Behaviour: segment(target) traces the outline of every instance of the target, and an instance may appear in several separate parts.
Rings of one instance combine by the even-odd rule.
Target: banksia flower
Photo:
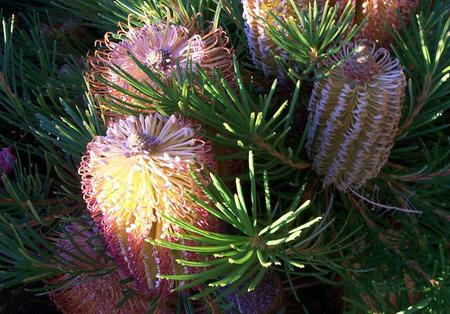
[[[388,46],[392,42],[391,31],[394,30],[399,30],[401,26],[401,20],[407,20],[410,13],[415,12],[418,2],[417,0],[367,0],[363,2],[362,9],[362,15],[368,17],[367,23],[363,26],[362,33],[362,37],[366,39],[371,40],[378,43],[382,46]]]
[[[277,65],[274,56],[276,54],[283,54],[284,52],[276,46],[269,36],[267,27],[265,24],[266,22],[276,26],[276,22],[269,13],[270,12],[280,17],[286,17],[286,18],[294,12],[290,4],[289,0],[241,0],[243,7],[243,18],[245,21],[245,28],[248,45],[254,65],[262,70],[265,76],[277,75]]]
[[[376,176],[387,159],[395,137],[401,112],[401,107],[405,93],[406,81],[399,61],[391,59],[389,52],[385,48],[376,49],[373,44],[363,43],[356,47],[354,44],[348,44],[344,47],[343,51],[326,62],[326,66],[335,65],[339,62],[345,61],[333,69],[328,77],[315,83],[309,104],[309,109],[311,113],[312,124],[308,134],[307,149],[313,161],[313,167],[319,175],[324,175],[324,186],[334,183],[338,189],[344,191],[351,187],[360,187],[368,180]]]
[[[215,222],[206,211],[200,208],[188,197],[189,192],[202,199],[201,189],[193,182],[188,170],[189,166],[196,171],[204,168],[215,168],[210,147],[198,135],[198,131],[190,123],[175,115],[167,118],[155,113],[146,116],[130,117],[113,122],[108,129],[106,136],[96,137],[88,146],[79,171],[82,177],[82,189],[91,214],[101,227],[110,252],[124,269],[129,271],[136,279],[140,289],[152,295],[158,294],[163,299],[169,295],[173,282],[156,278],[157,274],[168,274],[181,272],[174,260],[176,254],[167,249],[151,246],[144,238],[176,240],[167,234],[180,231],[164,218],[163,214],[182,219],[191,224],[204,229],[215,229]]]
[[[123,298],[126,290],[133,289],[133,283],[123,284],[119,282],[128,278],[119,268],[113,271],[103,275],[88,276],[87,272],[102,268],[106,270],[115,268],[111,259],[107,257],[102,249],[102,243],[94,226],[87,221],[72,223],[66,227],[65,233],[60,233],[55,240],[59,255],[66,262],[60,266],[63,270],[69,263],[71,267],[85,272],[69,282],[67,287],[50,292],[50,298],[64,314],[97,313],[143,314],[148,312],[150,308],[150,300],[141,295],[137,294],[127,299],[120,308],[116,307]],[[69,273],[47,281],[47,284],[56,285],[70,278],[73,275]]]
[[[278,312],[283,301],[283,288],[281,278],[273,271],[268,273],[256,287],[253,291],[244,293],[235,292],[226,296],[226,300],[233,303],[240,314],[246,314],[261,313],[261,314]]]
[[[253,62],[255,66],[262,70],[265,76],[279,75],[276,61],[274,56],[278,54],[282,56],[287,54],[281,48],[277,47],[270,37],[266,24],[277,26],[277,21],[269,14],[271,13],[280,18],[286,19],[291,16],[295,16],[295,12],[289,0],[241,0],[243,7],[243,18],[245,21],[245,28],[248,45]],[[313,3],[313,0],[295,0],[295,3],[299,9],[308,9],[308,6]],[[319,6],[326,1],[320,0],[318,2]]]
[[[391,44],[392,40],[391,32],[394,30],[400,30],[402,20],[407,21],[410,13],[414,13],[418,4],[418,0],[340,0],[336,1],[343,7],[348,1],[352,1],[355,7],[355,21],[358,25],[367,16],[367,21],[363,26],[357,37],[363,39],[370,40],[377,43],[381,46],[387,47]]]
[[[135,94],[140,94],[127,83],[125,79],[112,70],[110,66],[117,66],[125,71],[136,80],[147,83],[156,88],[155,84],[151,80],[139,67],[129,55],[130,52],[141,63],[159,76],[162,81],[169,80],[178,73],[177,66],[183,72],[188,68],[195,72],[198,65],[207,73],[212,75],[215,69],[222,74],[225,79],[232,80],[233,75],[232,60],[232,50],[227,48],[228,38],[221,29],[213,29],[207,32],[202,32],[195,29],[193,22],[186,27],[162,22],[154,25],[147,24],[140,28],[135,28],[129,24],[125,27],[119,23],[120,30],[117,34],[119,40],[115,41],[110,33],[106,34],[104,40],[99,42],[100,47],[90,61],[92,68],[90,75],[88,75],[89,81],[94,93],[109,97],[117,98],[124,101],[131,101],[132,97],[98,80],[99,77],[108,82]]]

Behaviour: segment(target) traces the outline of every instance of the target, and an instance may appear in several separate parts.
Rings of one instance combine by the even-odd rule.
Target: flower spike
[[[266,23],[276,26],[278,22],[269,14],[272,14],[285,20],[291,17],[295,16],[295,10],[291,4],[291,0],[241,0],[243,7],[243,18],[245,21],[245,29],[249,48],[252,59],[255,66],[261,69],[265,76],[282,75],[279,71],[274,55],[278,54],[282,56],[287,54],[281,48],[277,47],[270,37]],[[301,10],[308,9],[314,0],[294,0],[297,7]],[[319,0],[317,4],[322,5],[323,0]]]
[[[127,279],[127,275],[119,269],[115,269],[112,260],[106,256],[102,250],[103,244],[98,235],[98,231],[87,218],[79,222],[73,222],[65,227],[65,231],[58,234],[55,240],[56,245],[59,250],[59,254],[65,262],[85,272],[69,282],[68,286],[50,292],[50,298],[63,314],[94,313],[115,313],[126,314],[130,313],[143,314],[149,312],[151,300],[141,294],[134,295],[127,299],[121,306],[117,307],[124,297],[124,291],[134,289],[134,283],[121,284],[120,282]],[[58,285],[69,279],[73,275],[69,273],[46,281],[49,285]],[[106,270],[113,270],[105,274],[89,276],[89,273],[102,268]],[[86,260],[95,261],[95,264],[89,264]],[[68,267],[64,263],[61,268]]]
[[[190,123],[175,115],[166,118],[159,114],[154,113],[146,116],[130,117],[113,122],[108,129],[106,136],[99,136],[88,144],[87,154],[83,159],[79,172],[82,177],[82,190],[92,216],[101,228],[110,252],[124,270],[128,271],[136,278],[140,289],[152,295],[158,295],[163,298],[169,295],[173,286],[172,282],[156,278],[157,274],[182,272],[174,262],[176,256],[170,250],[154,247],[145,238],[177,241],[169,234],[181,231],[162,216],[168,215],[182,219],[203,229],[214,229],[216,221],[188,197],[190,193],[202,198],[202,194],[189,173],[190,166],[198,172],[203,168],[215,168],[210,146],[198,136],[198,131]]]
[[[410,14],[415,12],[418,5],[418,0],[339,0],[336,2],[343,7],[348,1],[352,1],[355,7],[356,13],[354,22],[358,24],[361,23],[364,18],[367,18],[366,22],[363,26],[357,37],[361,39],[369,40],[377,43],[379,46],[388,48],[392,41],[391,31],[399,31],[403,21],[407,22]]]
[[[170,81],[178,72],[178,66],[181,71],[189,70],[195,71],[198,65],[211,76],[216,69],[227,80],[232,81],[234,76],[232,61],[232,49],[227,48],[228,44],[228,36],[220,29],[211,29],[207,31],[200,31],[195,29],[195,20],[187,26],[175,25],[168,22],[161,22],[157,24],[144,24],[141,28],[133,27],[129,21],[128,25],[119,24],[121,30],[115,35],[107,32],[103,41],[97,41],[98,49],[90,60],[91,68],[88,78],[93,93],[108,98],[114,98],[126,102],[134,99],[122,91],[125,90],[134,94],[142,95],[112,68],[118,67],[138,81],[148,83],[154,88],[159,89],[156,85],[130,56],[131,53],[139,62],[157,75],[164,82]],[[118,41],[112,38],[118,37]]]
[[[324,175],[324,186],[334,183],[339,190],[345,191],[350,187],[359,187],[365,184],[367,180],[377,176],[381,168],[386,162],[393,144],[397,130],[401,112],[401,108],[405,94],[406,80],[399,61],[391,59],[389,52],[385,48],[376,49],[374,44],[366,43],[350,44],[345,46],[342,52],[326,61],[325,66],[332,66],[342,62],[333,69],[328,77],[315,83],[309,103],[310,116],[312,123],[308,133],[307,148],[313,162],[313,167],[319,175]]]

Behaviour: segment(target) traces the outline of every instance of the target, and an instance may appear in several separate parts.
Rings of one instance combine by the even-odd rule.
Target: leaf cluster
[[[272,18],[276,21],[275,25],[266,22],[266,26],[271,39],[284,51],[286,55],[278,56],[279,62],[287,68],[289,75],[298,79],[307,77],[310,72],[324,72],[324,68],[318,71],[317,67],[325,60],[339,52],[345,44],[352,40],[363,24],[362,22],[359,26],[353,25],[353,21],[355,16],[352,2],[348,1],[342,9],[337,5],[331,6],[327,0],[323,7],[319,9],[318,3],[315,1],[302,10],[298,7],[294,0],[289,0],[291,5],[295,11],[295,15],[284,19],[271,13]]]
[[[151,243],[171,249],[195,252],[203,258],[195,261],[180,258],[179,264],[199,270],[194,274],[162,275],[167,279],[184,281],[180,299],[188,313],[193,305],[187,288],[201,286],[194,298],[225,294],[236,289],[242,292],[254,289],[268,271],[275,270],[283,275],[296,296],[296,288],[293,283],[300,276],[311,276],[321,281],[344,288],[348,312],[438,311],[448,308],[448,232],[450,200],[448,195],[450,154],[448,136],[449,83],[449,5],[443,1],[434,1],[434,8],[420,10],[397,35],[392,50],[402,63],[409,82],[400,131],[388,163],[380,176],[372,181],[359,196],[354,193],[345,194],[320,187],[320,180],[311,171],[303,150],[308,123],[298,119],[298,112],[305,112],[310,76],[326,74],[318,65],[352,39],[358,29],[351,25],[353,10],[349,3],[344,9],[326,5],[320,13],[316,4],[302,11],[295,7],[295,17],[284,20],[272,15],[277,25],[267,25],[271,39],[289,55],[280,62],[292,78],[292,82],[274,81],[269,88],[262,87],[248,69],[240,1],[135,0],[97,1],[41,1],[81,17],[80,24],[102,31],[115,31],[117,22],[126,22],[130,13],[139,18],[130,23],[166,19],[180,20],[201,12],[200,27],[221,26],[231,35],[236,54],[233,62],[235,79],[227,82],[218,72],[212,75],[193,65],[169,78],[162,77],[129,55],[148,78],[140,82],[116,65],[110,70],[121,76],[138,94],[129,91],[108,82],[103,83],[133,98],[129,104],[117,99],[98,99],[87,93],[77,50],[63,46],[43,31],[44,11],[3,20],[2,41],[0,52],[0,118],[8,126],[18,131],[22,137],[16,142],[2,133],[2,141],[16,146],[21,159],[12,178],[3,176],[0,191],[0,281],[3,289],[68,273],[71,279],[83,273],[101,276],[114,269],[96,269],[94,259],[87,258],[85,262],[93,267],[81,268],[64,258],[50,239],[72,221],[63,216],[80,217],[85,206],[80,194],[77,168],[86,145],[92,138],[105,132],[105,117],[96,104],[119,114],[134,115],[150,109],[168,115],[177,112],[200,123],[206,139],[233,152],[225,156],[218,156],[218,160],[249,160],[249,174],[238,174],[233,187],[227,180],[211,172],[208,184],[191,174],[208,199],[208,203],[191,194],[197,204],[226,225],[222,232],[204,231],[173,217],[165,218],[185,231],[177,235],[179,243],[156,241]],[[387,208],[416,208],[420,215],[386,212]],[[22,155],[29,152],[33,164]],[[72,259],[86,259],[77,253]]]
[[[322,233],[334,220],[329,218],[332,201],[323,215],[315,217],[306,212],[312,201],[304,198],[304,189],[300,188],[286,208],[278,202],[273,207],[267,172],[263,175],[264,186],[261,191],[257,186],[257,178],[253,162],[253,152],[249,152],[249,167],[250,201],[245,195],[240,179],[236,177],[236,193],[232,193],[224,182],[214,174],[210,173],[211,186],[207,186],[200,180],[197,174],[191,171],[191,175],[209,199],[208,203],[193,195],[190,196],[197,204],[222,221],[233,227],[237,232],[220,233],[202,230],[174,217],[165,217],[171,222],[181,227],[188,234],[174,234],[178,238],[196,243],[189,245],[158,240],[147,240],[153,244],[175,250],[195,252],[205,256],[205,260],[197,261],[178,259],[176,262],[184,266],[206,269],[200,272],[195,271],[191,274],[162,275],[161,278],[185,281],[190,281],[174,290],[181,290],[207,283],[207,288],[191,297],[196,298],[210,293],[221,287],[226,287],[225,295],[235,290],[244,289],[251,292],[258,285],[270,269],[277,267],[294,273],[296,269],[311,268],[319,275],[327,272],[328,268],[337,266],[332,259],[332,253],[337,247],[342,248],[346,239],[337,238],[327,243],[322,243]],[[259,198],[263,194],[264,202]]]

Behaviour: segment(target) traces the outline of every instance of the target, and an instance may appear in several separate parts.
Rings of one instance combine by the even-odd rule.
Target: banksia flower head
[[[277,312],[280,308],[281,304],[283,304],[283,288],[281,279],[273,270],[266,275],[253,291],[244,293],[234,292],[226,296],[226,300],[233,303],[239,314],[248,314],[259,313],[264,314]]]
[[[387,47],[392,43],[392,39],[391,32],[394,30],[399,31],[402,25],[401,20],[407,22],[410,13],[414,13],[418,4],[418,0],[338,0],[337,2],[343,7],[348,1],[352,1],[355,7],[355,22],[359,24],[367,16],[367,21],[363,26],[357,37],[363,39],[370,40],[379,44],[380,46]]]
[[[166,249],[152,246],[144,238],[177,240],[167,235],[179,230],[164,218],[163,214],[182,219],[191,224],[204,229],[215,229],[215,222],[206,211],[200,208],[188,197],[188,192],[202,198],[202,194],[189,173],[188,168],[192,167],[196,172],[204,168],[215,168],[210,146],[198,136],[198,131],[190,123],[175,115],[166,118],[157,113],[145,115],[117,120],[110,125],[105,136],[96,137],[88,146],[79,171],[82,177],[82,189],[90,211],[94,219],[101,227],[110,252],[116,258],[123,269],[127,270],[136,278],[140,289],[151,294],[157,294],[163,298],[169,294],[173,282],[156,278],[157,274],[168,274],[180,271],[174,261],[175,254]]]
[[[243,7],[243,18],[245,21],[245,28],[248,45],[253,62],[258,68],[262,70],[265,76],[279,75],[276,61],[274,56],[278,54],[282,56],[287,54],[281,48],[277,47],[270,37],[268,30],[267,23],[273,26],[277,26],[277,21],[269,14],[271,13],[280,18],[286,19],[291,16],[295,16],[295,11],[291,4],[290,0],[241,0]],[[299,9],[307,9],[314,0],[295,0],[295,3]],[[321,0],[317,3],[322,4]]]
[[[313,161],[313,167],[319,175],[324,175],[324,186],[334,183],[338,189],[344,191],[351,187],[360,187],[368,180],[376,176],[386,162],[396,134],[406,87],[406,81],[399,61],[391,59],[389,52],[383,48],[378,49],[372,44],[366,42],[358,44],[347,44],[342,52],[327,61],[325,66],[331,66],[346,60],[332,70],[328,77],[315,83],[309,103],[312,125],[308,132],[307,149]]]
[[[50,292],[50,297],[55,304],[64,314],[95,313],[109,313],[134,314],[147,313],[150,308],[150,300],[139,294],[132,296],[118,308],[116,306],[124,297],[124,291],[134,288],[132,283],[124,284],[119,283],[128,277],[119,269],[118,269],[103,275],[88,276],[87,272],[102,268],[106,270],[115,268],[111,259],[106,256],[103,249],[103,244],[98,235],[98,231],[87,221],[72,223],[66,227],[65,233],[60,233],[55,240],[59,256],[66,261],[61,267],[63,270],[69,264],[75,268],[86,272],[70,281],[67,287]],[[47,284],[56,285],[69,279],[73,274],[68,274],[57,277],[47,281]],[[96,263],[88,263],[89,259]]]
[[[401,26],[401,20],[407,20],[410,13],[415,12],[418,2],[417,0],[367,0],[363,2],[362,9],[362,15],[368,17],[367,23],[363,26],[362,33],[363,38],[376,42],[383,46],[387,47],[392,42],[392,38],[391,34],[392,30],[399,30]]]
[[[160,80],[169,80],[178,73],[177,66],[183,73],[186,68],[196,72],[196,66],[200,66],[203,70],[212,75],[214,70],[220,71],[225,79],[231,80],[233,75],[232,62],[232,50],[227,48],[228,38],[221,29],[212,29],[206,32],[195,30],[195,20],[189,26],[173,25],[168,22],[156,24],[146,24],[140,28],[133,27],[129,24],[126,26],[119,24],[121,30],[117,33],[118,41],[112,40],[112,34],[107,33],[103,41],[99,41],[99,48],[91,60],[92,70],[89,76],[89,81],[94,93],[127,101],[133,98],[98,80],[99,77],[126,90],[135,94],[140,94],[129,85],[124,78],[111,69],[112,66],[117,66],[125,71],[136,80],[146,82],[156,88],[155,84],[151,80],[139,67],[129,55],[131,53],[141,63],[156,74],[160,74]]]
[[[269,38],[266,22],[276,26],[276,21],[270,16],[270,12],[280,17],[287,17],[293,13],[292,7],[290,5],[289,0],[241,0],[243,7],[243,18],[245,21],[245,28],[247,40],[251,56],[254,64],[263,71],[265,76],[277,75],[277,65],[274,56],[276,53],[281,54],[285,53],[280,48],[276,47],[275,43]]]

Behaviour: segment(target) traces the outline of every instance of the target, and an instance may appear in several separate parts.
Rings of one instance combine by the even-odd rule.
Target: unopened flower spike
[[[58,233],[55,239],[55,243],[58,249],[58,253],[66,263],[58,266],[62,269],[68,268],[68,264],[84,273],[68,282],[67,286],[50,292],[50,298],[63,314],[98,313],[143,314],[149,312],[151,300],[142,295],[137,294],[129,298],[117,309],[117,305],[124,299],[124,291],[136,288],[133,283],[120,284],[129,276],[120,269],[113,270],[115,266],[110,258],[106,258],[102,242],[98,236],[99,232],[87,217],[81,222],[73,222],[65,227],[65,232]],[[69,273],[45,281],[49,285],[58,285],[74,275]],[[89,275],[89,273],[101,268],[113,271],[100,275]],[[85,259],[91,259],[96,264],[89,264]]]
[[[151,245],[146,239],[177,241],[168,233],[181,232],[177,227],[166,220],[162,215],[168,215],[178,218],[203,229],[216,230],[216,221],[189,198],[188,194],[192,193],[201,199],[203,194],[194,182],[189,172],[189,168],[199,171],[203,169],[215,169],[215,164],[209,144],[199,137],[199,130],[179,116],[173,115],[165,117],[157,113],[135,117],[129,117],[115,121],[109,126],[106,136],[97,136],[88,146],[79,171],[82,177],[82,190],[92,216],[101,228],[110,252],[116,259],[122,268],[129,271],[136,279],[140,289],[151,295],[157,295],[164,298],[169,296],[174,283],[170,281],[157,278],[158,274],[171,274],[183,272],[175,262],[175,258],[184,258],[169,250]]]
[[[395,138],[401,113],[401,108],[405,94],[406,80],[399,61],[391,58],[390,53],[384,48],[376,49],[374,44],[366,42],[354,44],[348,44],[344,47],[343,51],[325,62],[325,66],[332,66],[344,61],[332,69],[328,77],[315,83],[309,103],[310,117],[312,124],[308,132],[307,149],[313,161],[313,167],[318,174],[324,176],[324,186],[335,184],[339,190],[345,191],[350,187],[361,187],[368,180],[377,176],[382,166],[386,163]]]
[[[102,41],[98,41],[98,49],[90,60],[91,68],[88,78],[93,93],[108,98],[114,98],[124,101],[130,101],[134,98],[104,82],[117,86],[131,93],[141,95],[126,80],[113,69],[118,67],[140,82],[145,82],[156,88],[156,84],[139,67],[129,54],[133,55],[140,63],[155,73],[163,82],[168,81],[178,73],[178,66],[182,73],[187,69],[195,71],[198,65],[207,73],[212,75],[216,69],[226,79],[232,81],[234,76],[232,61],[232,49],[228,47],[228,38],[224,32],[218,28],[205,31],[197,29],[195,19],[188,25],[176,25],[167,21],[154,24],[147,23],[140,27],[133,27],[129,21],[128,25],[119,24],[120,29],[116,36],[108,32]],[[112,38],[117,36],[117,40]]]

